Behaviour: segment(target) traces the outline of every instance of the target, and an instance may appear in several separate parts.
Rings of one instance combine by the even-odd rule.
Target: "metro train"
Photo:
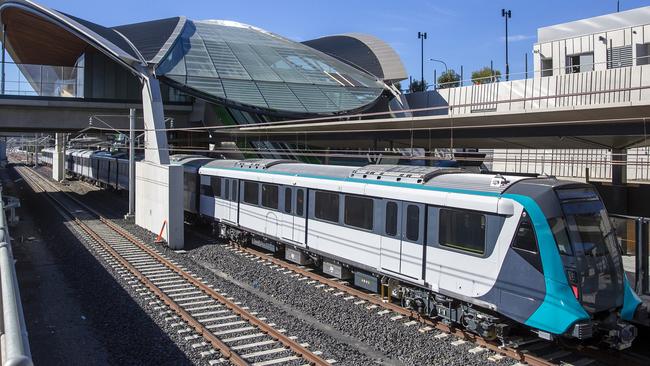
[[[198,156],[174,155],[171,160],[185,167],[185,210],[211,222],[220,236],[236,242],[284,253],[286,259],[302,265],[313,264],[334,277],[353,280],[356,286],[375,292],[386,291],[404,305],[420,313],[463,327],[484,337],[509,342],[514,329],[525,328],[545,339],[601,340],[617,350],[629,347],[636,336],[636,327],[628,322],[647,318],[647,311],[628,283],[623,267],[618,240],[600,196],[591,185],[561,180],[546,176],[530,177],[510,175],[470,173],[460,168],[389,165],[370,165],[363,167],[306,164],[287,160],[217,160]],[[111,174],[101,173],[100,159],[107,153],[68,151],[72,159],[71,173],[100,181]]]

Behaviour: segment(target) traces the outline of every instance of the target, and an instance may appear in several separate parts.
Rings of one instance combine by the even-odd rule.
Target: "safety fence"
[[[13,218],[13,209],[18,206],[17,200],[7,197],[2,198],[2,190],[0,186],[0,270],[1,300],[2,317],[0,317],[0,341],[1,345],[0,352],[3,366],[32,366],[32,361],[27,332],[16,273],[11,245],[11,240],[5,210],[11,210]]]

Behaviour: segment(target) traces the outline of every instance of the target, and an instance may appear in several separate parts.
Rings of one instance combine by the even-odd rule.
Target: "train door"
[[[419,204],[408,202],[402,202],[402,229],[400,264],[400,273],[411,278],[422,279],[423,260],[424,224],[425,208],[423,204]]]
[[[284,187],[284,206],[283,208],[281,224],[282,238],[301,244],[305,244],[306,215],[305,216],[306,208],[306,194],[304,188],[290,187]]]
[[[237,216],[239,212],[239,184],[236,179],[230,179],[230,198],[228,201],[228,216],[229,220],[235,223],[239,221]]]
[[[398,273],[400,272],[401,243],[402,233],[402,203],[399,201],[385,200],[383,202],[385,213],[383,230],[380,241],[380,265],[382,269]]]
[[[293,216],[293,226],[292,239],[293,241],[304,245],[306,237],[306,188],[294,188],[295,213]]]

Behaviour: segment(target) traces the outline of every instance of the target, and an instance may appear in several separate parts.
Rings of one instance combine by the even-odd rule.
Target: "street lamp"
[[[506,44],[505,48],[506,54],[505,63],[505,67],[506,81],[510,80],[509,79],[509,72],[508,51],[508,19],[511,18],[511,10],[508,10],[502,9],[502,15],[505,19],[505,44]]]
[[[424,91],[426,89],[424,83],[424,75],[423,56],[423,48],[424,40],[427,39],[427,33],[425,32],[418,32],[418,37],[421,41],[421,84]]]
[[[448,69],[447,65],[444,61],[437,59],[430,58],[429,61],[442,63],[444,65],[445,69],[445,73],[448,73]],[[434,89],[435,89],[437,85],[437,81],[435,73],[435,68],[434,70],[434,79],[432,83],[434,85]]]

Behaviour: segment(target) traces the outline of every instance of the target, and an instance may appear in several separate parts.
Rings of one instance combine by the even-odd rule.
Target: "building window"
[[[607,67],[608,69],[624,67],[628,67],[633,65],[632,45],[628,45],[626,46],[616,47],[612,47],[608,49],[607,56]]]
[[[566,74],[573,73],[588,72],[594,70],[594,56],[592,51],[588,53],[577,54],[575,55],[570,55],[566,57]]]
[[[278,192],[279,194],[278,186],[276,185],[262,184],[262,206],[268,208],[274,209],[278,209]]]
[[[344,224],[368,230],[373,230],[374,203],[373,199],[366,198],[355,196],[345,196],[344,216]]]
[[[636,61],[636,65],[646,65],[650,64],[650,43],[645,43],[643,44],[637,44],[636,47],[637,55]]]
[[[296,215],[300,217],[304,216],[304,190],[300,188],[297,192],[296,203]]]
[[[337,223],[339,222],[339,195],[336,193],[332,193],[320,191],[316,191],[315,194],[315,217],[320,219]]]
[[[408,205],[406,212],[406,238],[411,241],[418,241],[419,237],[419,227],[420,219],[419,221],[420,212],[420,208],[415,205]]]
[[[459,210],[441,209],[439,215],[439,241],[440,245],[478,254],[485,254],[485,216],[478,213],[468,212]]]
[[[551,58],[542,58],[541,61],[541,75],[542,77],[551,76],[553,75],[553,59]]]
[[[255,205],[259,205],[259,184],[254,182],[245,182],[244,185],[244,202],[250,204]]]
[[[386,207],[385,227],[385,231],[386,235],[393,236],[393,237],[397,235],[398,219],[398,207],[397,203],[393,202],[387,202]]]
[[[290,188],[285,188],[284,207],[284,212],[290,214],[292,213],[292,189]]]

